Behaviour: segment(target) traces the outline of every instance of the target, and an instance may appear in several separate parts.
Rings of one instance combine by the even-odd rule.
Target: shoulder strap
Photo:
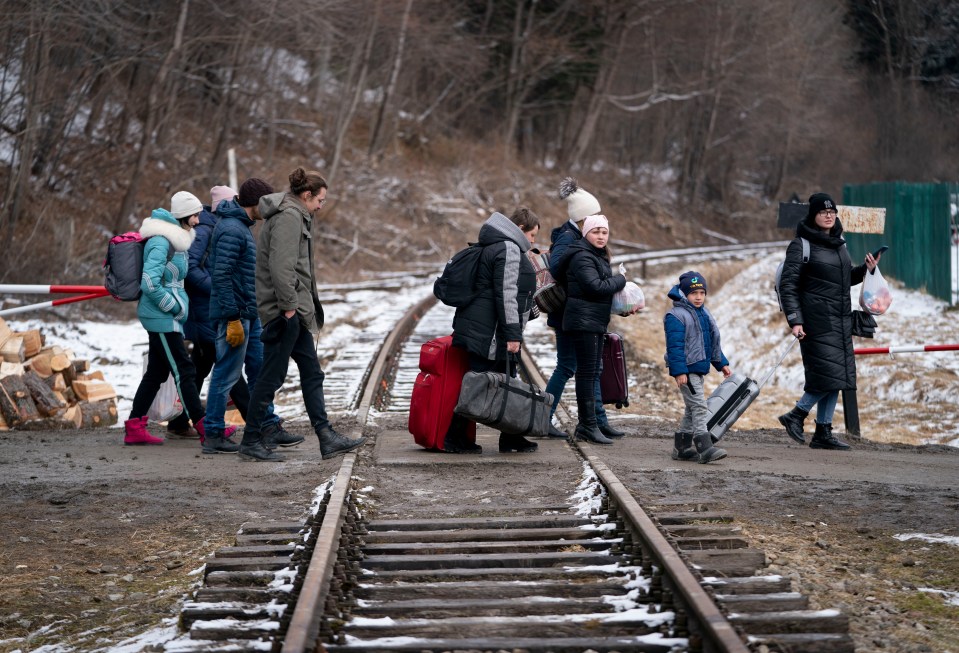
[[[808,262],[810,257],[810,245],[808,240],[803,237],[800,237],[802,248],[802,263],[804,264]]]

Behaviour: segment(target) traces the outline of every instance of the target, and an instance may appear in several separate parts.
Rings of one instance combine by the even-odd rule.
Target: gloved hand
[[[627,272],[626,267],[623,263],[619,263],[619,273],[625,276],[626,276]]]
[[[233,320],[228,322],[226,330],[226,342],[232,347],[236,347],[242,344],[245,339],[245,334],[242,322],[239,320]]]

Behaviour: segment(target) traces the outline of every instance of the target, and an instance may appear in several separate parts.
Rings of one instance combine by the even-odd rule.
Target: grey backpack
[[[784,313],[781,297],[780,289],[782,272],[785,260],[777,266],[775,274],[775,290],[780,311]],[[804,266],[807,263],[810,257],[810,248],[809,241],[801,236],[800,239],[802,246],[802,262]]]

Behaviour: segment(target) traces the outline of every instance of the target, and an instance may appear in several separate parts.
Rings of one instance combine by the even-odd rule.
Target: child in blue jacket
[[[687,271],[680,276],[678,284],[669,291],[668,296],[673,302],[673,307],[667,311],[664,317],[666,348],[665,360],[684,400],[685,411],[678,430],[674,435],[674,446],[671,457],[675,460],[697,460],[702,464],[726,458],[727,451],[714,446],[707,430],[707,404],[704,392],[704,376],[709,373],[711,364],[727,378],[732,374],[727,360],[721,349],[719,326],[705,305],[707,286],[705,278],[699,272]]]

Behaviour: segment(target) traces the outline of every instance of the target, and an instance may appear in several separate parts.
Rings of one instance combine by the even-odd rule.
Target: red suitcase
[[[605,333],[602,355],[602,370],[600,376],[600,388],[603,404],[615,404],[618,409],[629,405],[625,355],[622,337],[615,333]]]
[[[452,346],[452,336],[444,336],[424,343],[421,348],[419,365],[420,371],[416,379],[411,399],[408,428],[416,443],[427,449],[442,451],[445,435],[449,427],[459,396],[463,377],[469,369],[467,351]],[[475,442],[476,424],[471,422],[467,431],[468,441]]]

